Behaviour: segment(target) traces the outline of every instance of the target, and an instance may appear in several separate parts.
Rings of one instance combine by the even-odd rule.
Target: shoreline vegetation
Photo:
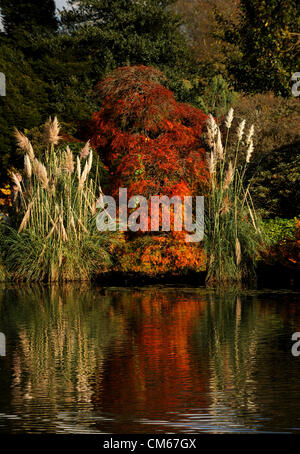
[[[299,25],[296,0],[278,1],[241,0],[224,3],[220,0],[109,0],[68,0],[69,7],[57,12],[55,1],[23,0],[0,0],[2,22],[0,56],[1,88],[0,121],[0,281],[34,282],[149,281],[190,282],[210,288],[220,288],[268,285],[282,276],[287,285],[298,285],[300,266],[300,113],[297,59],[299,51]],[[145,224],[146,228],[99,232],[99,214],[105,199],[96,203],[103,195],[112,197],[120,208],[120,188],[125,188],[129,201],[137,197],[127,212],[134,226]],[[161,209],[158,217],[161,228],[151,226],[151,217],[141,206],[156,196],[169,200],[178,196],[184,208],[186,200],[190,200],[188,224],[182,231],[175,227],[175,220],[185,217],[186,211],[173,204],[168,215]],[[198,215],[197,198],[205,197],[204,241],[186,242],[187,234],[203,233],[203,223]],[[122,215],[117,211],[112,217],[122,226]],[[171,227],[163,228],[166,216]]]
[[[205,232],[204,241],[196,245],[201,261],[201,267],[184,266],[181,270],[176,268],[176,261],[166,269],[159,268],[161,262],[169,257],[180,259],[180,252],[185,258],[186,250],[176,253],[176,240],[172,231],[160,239],[160,244],[156,243],[157,237],[151,239],[148,235],[125,238],[124,232],[99,232],[96,227],[97,199],[102,193],[100,171],[101,165],[98,155],[94,155],[89,140],[77,154],[72,152],[70,146],[61,144],[60,127],[57,118],[49,119],[44,126],[44,137],[45,149],[38,159],[31,143],[23,133],[15,129],[17,144],[24,153],[24,170],[20,173],[12,172],[11,176],[14,186],[11,216],[1,221],[0,243],[1,247],[0,281],[53,282],[90,281],[127,285],[157,283],[204,285],[209,288],[224,288],[270,284],[276,279],[292,287],[296,286],[299,276],[297,261],[299,250],[299,223],[297,219],[286,221],[279,219],[264,221],[255,210],[251,196],[250,184],[245,185],[244,177],[253,152],[254,126],[246,130],[245,120],[241,122],[235,132],[235,146],[229,141],[234,113],[231,108],[225,119],[225,140],[223,145],[221,128],[210,114],[207,119],[207,163],[209,178],[205,215]],[[135,263],[148,247],[152,252],[157,245],[156,256],[144,267]],[[122,269],[122,259],[130,249],[132,264]],[[279,256],[282,263],[276,262]],[[258,264],[259,274],[255,272]]]
[[[232,285],[255,279],[255,269],[260,253],[266,249],[268,241],[263,229],[261,216],[256,212],[251,195],[250,184],[245,185],[245,174],[254,150],[253,140],[254,132],[254,125],[251,125],[246,134],[246,123],[243,119],[238,126],[236,133],[235,145],[229,146],[228,142],[235,113],[231,107],[225,120],[225,143],[223,147],[221,130],[211,114],[207,122],[208,144],[211,150],[208,160],[210,179],[210,186],[207,201],[207,208],[205,216],[205,230],[204,245],[207,256],[207,272],[206,285],[213,286]]]

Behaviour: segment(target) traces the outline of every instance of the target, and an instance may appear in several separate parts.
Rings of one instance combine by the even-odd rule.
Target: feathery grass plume
[[[24,169],[27,177],[30,179],[32,175],[32,168],[30,159],[28,154],[25,154],[24,159]]]
[[[40,181],[41,182],[44,189],[47,189],[48,187],[48,182],[49,184],[47,172],[45,165],[36,159],[35,158],[33,169],[37,177]]]
[[[88,175],[89,171],[89,165],[88,160],[85,165],[84,169],[80,178],[78,186],[79,190],[82,190],[84,184]]]
[[[62,170],[61,167],[60,167],[56,165],[54,167],[54,174],[55,178],[59,178],[62,174]]]
[[[234,109],[232,108],[230,108],[226,117],[225,124],[228,130],[229,129],[231,128],[231,127],[234,115]]]
[[[238,127],[237,132],[238,141],[241,141],[243,136],[246,122],[245,120],[246,119],[242,120]]]
[[[12,172],[12,173],[11,177],[16,187],[16,190],[21,193],[23,192],[21,186],[20,181],[21,181],[16,174]]]
[[[216,161],[214,152],[211,152],[208,159],[209,168],[209,172],[211,176],[214,174],[216,166]]]
[[[229,198],[227,193],[224,199],[223,198],[222,206],[220,212],[223,215],[225,215],[229,213],[231,204],[230,203]]]
[[[33,148],[31,144],[31,143],[27,137],[16,128],[14,129],[14,133],[17,143],[17,145],[26,153],[27,153],[31,161],[35,158]]]
[[[79,157],[77,155],[77,175],[78,181],[80,181],[81,175],[81,165]]]
[[[236,262],[238,267],[240,265],[242,256],[241,249],[240,241],[239,240],[237,236],[236,239],[235,248],[236,258]]]
[[[80,154],[80,158],[82,159],[86,159],[89,155],[90,147],[90,140],[88,140],[85,145],[82,149]]]
[[[212,148],[214,145],[218,130],[218,128],[216,122],[214,118],[210,113],[207,122],[207,135],[208,145]]]
[[[61,138],[59,135],[60,129],[60,125],[56,116],[52,122],[52,120],[51,116],[47,121],[44,126],[44,139],[46,144],[50,144],[57,145]]]
[[[249,129],[246,139],[246,144],[249,145],[252,140],[254,133],[254,126],[253,123]]]
[[[224,152],[221,135],[220,129],[218,127],[217,136],[217,140],[215,146],[215,152],[219,157],[220,160],[223,160],[224,158]]]
[[[251,140],[248,147],[246,157],[246,162],[249,163],[251,159],[252,153],[253,155],[254,148],[253,141]]]
[[[73,155],[72,151],[71,151],[69,146],[67,146],[65,156],[65,168],[68,173],[72,174],[74,170],[74,162]]]
[[[28,221],[29,220],[32,207],[33,207],[34,201],[31,201],[28,206],[27,210],[23,218],[19,228],[18,233],[20,233],[26,228]]]
[[[88,161],[88,174],[91,171],[93,159],[93,153],[91,149],[89,154]]]
[[[232,161],[230,161],[228,167],[227,171],[225,175],[223,188],[226,190],[228,189],[233,180],[234,173],[233,168]]]

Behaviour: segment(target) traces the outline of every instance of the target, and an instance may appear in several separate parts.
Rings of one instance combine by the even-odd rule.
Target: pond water
[[[300,432],[300,358],[291,354],[292,334],[300,329],[300,293],[285,291],[269,291],[219,294],[201,289],[162,286],[139,288],[98,288],[80,284],[62,287],[12,286],[0,287],[0,331],[6,335],[6,356],[0,357],[0,433],[11,433],[217,433]]]

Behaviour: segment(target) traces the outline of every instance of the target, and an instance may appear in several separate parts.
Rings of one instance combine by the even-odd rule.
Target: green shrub
[[[227,83],[220,74],[212,78],[209,84],[205,89],[203,95],[198,97],[197,102],[199,108],[208,114],[209,113],[213,114],[214,116],[218,118],[224,115],[234,103],[237,97],[237,93],[230,89]]]
[[[286,243],[291,240],[295,240],[295,237],[297,225],[297,218],[291,219],[286,219],[277,218],[273,219],[263,220],[263,226],[266,236],[268,237],[270,246],[277,245],[282,245]]]

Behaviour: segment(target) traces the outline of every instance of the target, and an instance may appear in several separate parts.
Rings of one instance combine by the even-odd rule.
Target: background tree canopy
[[[1,14],[3,18],[3,25],[6,33],[10,36],[17,31],[21,29],[23,33],[30,33],[35,28],[45,29],[53,31],[56,31],[58,27],[58,20],[55,14],[55,0],[43,0],[42,2],[39,0],[0,0],[0,4]]]
[[[239,14],[235,21],[226,19],[219,8],[216,12],[216,16],[222,28],[221,39],[232,47],[227,48],[226,57],[226,65],[235,87],[248,93],[266,92],[270,90],[279,95],[290,96],[290,82],[292,74],[299,70],[300,56],[300,4],[295,0],[240,0]],[[234,48],[238,52],[233,52]]]
[[[69,3],[72,8],[62,12],[61,19],[64,38],[70,42],[76,59],[87,63],[89,76],[94,83],[98,82],[104,75],[120,66],[133,65],[139,64],[156,66],[165,72],[173,88],[181,89],[183,80],[192,73],[197,74],[195,61],[184,37],[180,30],[181,18],[170,7],[175,0],[148,0],[144,1],[134,0],[70,0]]]

